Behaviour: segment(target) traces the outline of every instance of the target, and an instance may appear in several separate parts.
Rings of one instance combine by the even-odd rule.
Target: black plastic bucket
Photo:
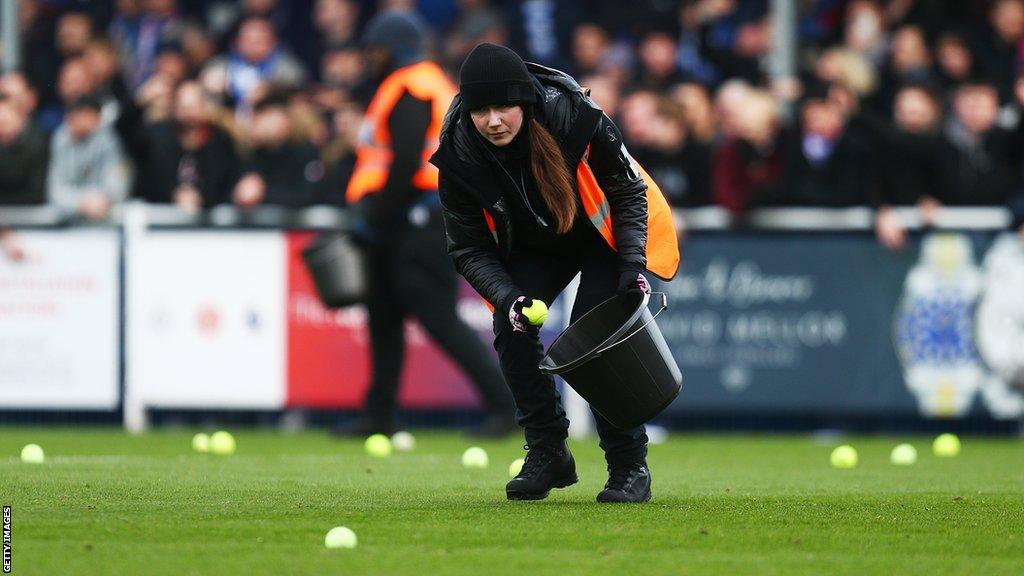
[[[325,233],[315,238],[302,252],[303,259],[311,275],[321,301],[329,308],[341,308],[365,302],[369,290],[363,251],[348,235],[340,233]]]
[[[612,297],[592,309],[566,329],[549,348],[539,367],[543,373],[559,375],[583,397],[601,415],[613,425],[620,428],[630,428],[650,420],[670,404],[681,390],[682,375],[654,319],[667,307],[667,297],[663,292],[653,293],[661,297],[662,307],[653,316],[648,308],[650,295],[636,292]]]

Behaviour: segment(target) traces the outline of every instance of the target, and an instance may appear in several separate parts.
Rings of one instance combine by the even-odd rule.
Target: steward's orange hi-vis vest
[[[660,278],[668,280],[674,277],[680,264],[678,237],[671,208],[656,182],[649,175],[635,160],[630,159],[632,165],[643,179],[647,187],[646,193],[648,214],[646,251],[647,269]],[[611,248],[616,250],[610,206],[606,197],[588,163],[589,145],[576,169],[577,188],[585,214]],[[493,234],[496,230],[496,222],[485,209],[484,216],[488,227]]]
[[[647,270],[664,279],[670,279],[674,277],[679,267],[680,259],[678,240],[674,219],[671,209],[659,186],[639,164],[630,158],[631,164],[643,179],[647,187],[646,191],[648,216],[646,252]],[[587,161],[589,154],[589,145],[577,167],[577,186],[585,213],[592,223],[612,249],[616,249],[610,207],[604,192],[599,185]]]
[[[431,120],[427,130],[420,166],[413,175],[412,183],[415,188],[422,191],[436,191],[438,187],[438,169],[427,161],[438,147],[440,132],[445,114],[456,93],[456,88],[436,63],[424,61],[395,70],[383,81],[366,110],[356,149],[356,164],[345,194],[347,203],[353,204],[367,194],[377,192],[385,186],[393,157],[388,120],[393,108],[404,92],[409,92],[414,98],[431,102]]]

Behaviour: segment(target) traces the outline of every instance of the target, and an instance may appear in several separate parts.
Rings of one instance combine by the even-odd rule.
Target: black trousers
[[[407,316],[413,316],[432,338],[462,370],[477,388],[489,412],[512,414],[513,403],[501,373],[491,354],[476,332],[457,315],[457,274],[446,252],[445,239],[439,213],[435,210],[423,227],[410,226],[392,233],[386,242],[369,246],[367,250],[371,292],[368,307],[372,362],[372,377],[365,404],[368,415],[372,418],[389,422],[393,420],[397,402],[397,394],[405,353],[404,321]]]
[[[580,285],[572,309],[571,322],[616,293],[619,272],[617,257],[598,234],[588,226],[577,226],[566,240],[566,245],[555,252],[513,252],[507,263],[507,270],[524,295],[550,304],[577,274],[581,273]],[[538,335],[514,331],[509,321],[508,310],[494,310],[495,349],[498,353],[502,370],[515,398],[518,422],[525,430],[526,441],[529,445],[560,442],[566,438],[569,423],[553,378],[540,372],[538,366],[545,353]],[[600,443],[608,462],[631,462],[645,457],[647,440],[644,426],[619,430],[594,411]]]

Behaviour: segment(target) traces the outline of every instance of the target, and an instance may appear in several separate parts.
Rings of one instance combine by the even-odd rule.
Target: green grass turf
[[[1024,574],[1024,445],[1020,441],[965,438],[963,454],[950,460],[931,456],[929,438],[910,438],[923,457],[915,467],[897,467],[888,463],[889,449],[904,438],[846,438],[860,450],[860,467],[841,471],[828,466],[829,447],[804,436],[673,436],[667,444],[651,447],[654,499],[647,505],[607,506],[593,502],[606,473],[595,441],[573,443],[582,482],[541,502],[506,502],[503,491],[508,463],[522,454],[517,441],[485,443],[492,465],[486,470],[463,470],[459,455],[470,443],[453,434],[417,434],[417,450],[382,460],[364,456],[360,442],[339,442],[317,432],[288,435],[267,431],[237,431],[238,453],[231,457],[211,457],[190,452],[191,431],[156,431],[136,438],[115,430],[0,428],[0,503],[13,505],[13,573],[54,575],[329,574],[349,575],[520,574],[857,574]],[[336,524],[355,529],[360,543],[356,550],[326,550],[323,535]],[[48,455],[45,465],[22,464],[16,456],[27,442],[41,443]]]

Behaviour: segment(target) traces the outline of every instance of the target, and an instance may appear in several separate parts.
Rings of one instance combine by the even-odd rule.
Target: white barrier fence
[[[31,248],[25,261],[16,263],[0,257],[0,408],[65,408],[111,410],[119,404],[120,325],[119,236],[117,230],[74,230],[25,232],[22,241]]]
[[[61,215],[48,209],[4,209],[0,214],[0,226],[14,226],[28,256],[23,263],[0,258],[0,409],[116,410],[120,405],[128,429],[144,429],[147,408],[283,409],[296,394],[306,401],[304,381],[328,371],[345,372],[362,380],[366,362],[341,357],[331,366],[311,366],[304,349],[335,338],[342,347],[366,337],[360,314],[312,311],[329,334],[309,336],[310,327],[295,324],[310,320],[309,295],[294,285],[295,255],[285,228],[333,229],[346,227],[346,212],[323,206],[296,212],[272,208],[244,212],[224,206],[202,214],[186,213],[173,208],[128,204],[103,226],[60,228]],[[874,213],[864,208],[838,210],[804,209],[762,210],[750,214],[745,222],[759,230],[818,231],[870,231]],[[937,222],[954,229],[1002,229],[1011,221],[1003,209],[942,210]],[[676,217],[688,231],[725,231],[734,225],[731,214],[715,207],[676,212]],[[580,423],[588,413],[584,402],[570,393],[566,405]],[[909,229],[922,227],[915,209],[900,212]],[[447,401],[465,407],[468,391],[456,389]],[[352,389],[334,398],[350,405],[362,392]],[[428,351],[418,350],[422,364],[436,364]],[[412,346],[426,345],[411,327]],[[442,366],[433,378],[450,378]]]

